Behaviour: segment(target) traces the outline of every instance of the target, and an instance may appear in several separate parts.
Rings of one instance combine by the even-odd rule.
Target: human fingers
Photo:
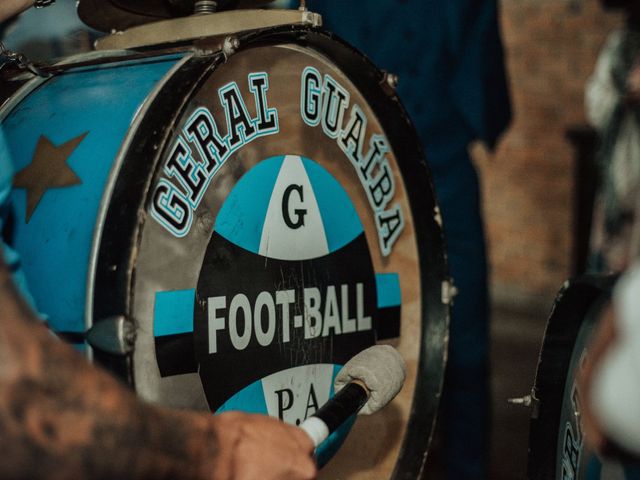
[[[300,445],[303,451],[307,452],[310,455],[314,452],[315,446],[309,434],[300,428],[296,427],[290,427],[290,433],[294,438]]]
[[[219,445],[221,454],[217,471],[226,478],[234,480],[250,480],[258,478],[262,480],[313,480],[316,476],[316,466],[311,454],[313,447],[310,440],[296,427],[289,426],[278,420],[262,415],[251,415],[234,412],[217,416]]]

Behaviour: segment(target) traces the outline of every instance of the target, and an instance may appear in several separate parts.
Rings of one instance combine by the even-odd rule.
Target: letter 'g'
[[[173,185],[167,181],[161,180],[155,190],[153,197],[151,212],[152,216],[168,229],[176,236],[181,237],[185,235],[188,231],[192,221],[190,205],[182,193]]]
[[[297,192],[301,203],[304,202],[303,187],[300,185],[292,184],[287,187],[283,195],[282,202],[282,210],[283,218],[287,226],[292,229],[297,229],[304,226],[304,217],[307,213],[307,209],[296,209],[292,212],[296,215],[296,222],[292,221],[289,208],[290,198],[293,191]]]

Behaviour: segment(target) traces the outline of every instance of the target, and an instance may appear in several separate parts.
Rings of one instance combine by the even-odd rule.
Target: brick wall
[[[573,150],[564,137],[568,125],[584,123],[583,92],[585,82],[592,71],[598,53],[608,33],[621,23],[621,16],[604,12],[596,0],[501,0],[501,24],[506,51],[514,114],[511,127],[492,155],[477,144],[472,151],[480,172],[484,190],[484,208],[492,276],[492,292],[498,302],[529,302],[550,306],[555,293],[570,273],[572,236]]]

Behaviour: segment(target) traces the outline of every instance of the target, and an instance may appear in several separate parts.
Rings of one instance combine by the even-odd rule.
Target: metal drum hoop
[[[570,396],[574,378],[570,376],[571,370],[577,368],[596,316],[608,298],[616,278],[612,276],[594,275],[586,275],[575,280],[567,281],[558,294],[548,320],[540,353],[532,396],[532,411],[530,423],[528,470],[528,479],[533,480],[545,480],[560,479],[562,474],[558,467],[559,463],[557,444],[561,443],[563,435],[562,420],[563,404]],[[576,409],[574,422],[579,430],[579,409]]]

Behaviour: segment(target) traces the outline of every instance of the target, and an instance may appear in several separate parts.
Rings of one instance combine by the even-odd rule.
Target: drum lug
[[[224,39],[222,48],[222,52],[224,56],[226,62],[232,55],[236,53],[240,45],[240,42],[238,38],[234,36],[229,36]]]
[[[396,93],[396,89],[399,82],[399,78],[398,75],[387,71],[383,71],[383,78],[381,84],[387,95],[393,95]]]
[[[300,7],[300,10],[303,14],[303,22],[313,27],[321,27],[323,24],[322,15],[307,10],[306,8]]]
[[[457,288],[454,284],[453,279],[449,279],[442,282],[441,289],[441,300],[443,304],[448,305],[452,305],[454,299],[458,292]]]
[[[442,217],[440,209],[437,205],[435,208],[434,206],[434,219],[435,221],[442,230],[443,224]]]
[[[135,328],[132,322],[123,316],[113,316],[96,322],[87,332],[86,337],[87,341],[92,347],[110,354],[119,355],[126,355],[132,353],[134,348],[136,336]]]

